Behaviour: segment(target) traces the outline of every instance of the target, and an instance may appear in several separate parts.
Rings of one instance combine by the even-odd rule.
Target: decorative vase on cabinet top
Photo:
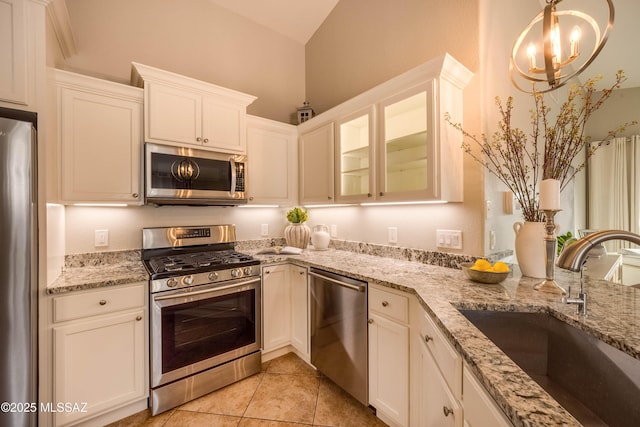
[[[545,238],[546,234],[544,222],[529,222],[527,221],[523,223],[519,222],[514,223],[513,227],[516,235],[515,240],[515,252],[519,268],[520,268],[522,275],[534,278],[546,278],[546,255]]]
[[[330,236],[328,227],[324,224],[320,224],[313,227],[313,231],[311,237],[311,242],[315,250],[327,250],[329,245],[330,240]]]
[[[309,227],[304,223],[290,223],[285,229],[285,239],[288,246],[297,247],[297,248],[306,249],[308,245],[310,238],[311,233]]]

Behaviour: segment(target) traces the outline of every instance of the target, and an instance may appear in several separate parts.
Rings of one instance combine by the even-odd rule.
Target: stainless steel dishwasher
[[[310,272],[311,308],[311,363],[321,372],[363,404],[368,405],[368,337],[367,326],[367,283],[362,281],[317,269],[311,268]]]

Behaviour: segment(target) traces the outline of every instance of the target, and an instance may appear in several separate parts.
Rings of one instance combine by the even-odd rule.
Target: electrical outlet
[[[336,224],[332,224],[330,227],[330,237],[332,238],[336,238],[338,234],[337,227],[337,225]]]
[[[269,228],[268,224],[261,224],[261,236],[264,237],[268,237],[269,233]]]
[[[388,227],[388,243],[391,244],[397,244],[398,238],[397,231],[397,227]]]
[[[95,230],[94,237],[94,243],[95,247],[105,247],[109,245],[109,236],[108,238],[109,231],[107,230]]]
[[[436,230],[436,241],[438,247],[454,249],[462,249],[462,230]]]
[[[496,245],[496,234],[494,230],[490,230],[489,235],[489,248],[490,250],[494,250]]]

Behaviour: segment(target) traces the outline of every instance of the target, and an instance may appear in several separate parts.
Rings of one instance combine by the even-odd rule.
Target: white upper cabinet
[[[380,103],[380,133],[379,146],[380,160],[379,167],[378,196],[380,201],[413,199],[418,200],[438,199],[436,184],[438,179],[435,168],[435,157],[437,153],[435,139],[434,121],[431,113],[435,81],[431,81],[427,84],[392,97]]]
[[[132,84],[144,88],[145,99],[144,118],[144,129],[145,141],[163,144],[181,146],[189,145],[208,150],[235,153],[246,153],[246,107],[257,98],[250,95],[137,63],[133,63],[132,74]]]
[[[27,90],[26,86],[27,68],[27,45],[26,41],[27,25],[25,15],[25,0],[0,0],[0,25],[2,37],[0,37],[0,52],[2,52],[2,61],[0,61],[0,100],[14,103],[27,104]]]
[[[334,203],[334,131],[333,122],[329,122],[317,128],[301,132],[299,147],[299,168],[300,204],[330,204]]]
[[[366,201],[372,199],[375,186],[375,154],[374,111],[373,107],[368,107],[336,121],[336,179],[337,183],[336,200],[339,203]]]
[[[301,150],[305,149],[305,139],[312,131],[333,124],[335,128],[335,200],[340,203],[437,201],[460,202],[463,198],[463,151],[460,147],[461,134],[444,121],[445,113],[450,114],[453,122],[462,123],[463,103],[463,91],[473,74],[450,55],[446,54],[408,71],[329,110],[300,125]],[[308,168],[313,168],[318,159],[314,156],[301,157],[301,202],[328,202],[314,197],[308,197],[304,187],[310,179],[303,172]]]
[[[140,194],[142,183],[141,167],[143,94],[141,89],[54,69],[55,83],[57,92],[58,138],[60,161],[57,166],[60,172],[60,202],[65,203],[87,202],[96,203],[113,203],[142,204],[142,198]]]
[[[283,206],[288,206],[296,204],[297,198],[297,130],[295,126],[253,116],[247,116],[247,154],[248,162],[247,181],[248,201],[249,205],[264,204],[275,204]]]

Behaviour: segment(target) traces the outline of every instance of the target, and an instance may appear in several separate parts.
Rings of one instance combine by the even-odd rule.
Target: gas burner
[[[173,254],[169,255],[160,255],[149,258],[146,263],[148,269],[153,279],[164,278],[211,271],[254,265],[258,263],[252,256],[238,252],[232,249],[228,250],[209,250],[201,252]]]

